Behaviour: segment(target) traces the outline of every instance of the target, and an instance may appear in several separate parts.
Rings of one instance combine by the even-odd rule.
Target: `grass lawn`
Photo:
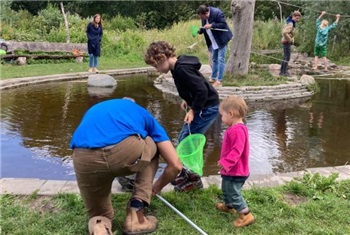
[[[214,185],[207,189],[183,193],[170,192],[161,195],[170,203],[183,213],[198,226],[209,235],[248,234],[270,235],[291,234],[350,234],[350,190],[350,180],[335,181],[337,174],[329,177],[323,177],[318,174],[313,175],[306,173],[302,179],[292,181],[286,185],[274,188],[254,188],[242,191],[256,219],[256,224],[240,229],[234,228],[231,223],[237,216],[216,211],[214,206],[222,196],[221,190]],[[30,234],[41,235],[54,234],[58,235],[69,234],[88,234],[87,223],[87,218],[82,200],[78,194],[59,194],[52,197],[34,195],[26,196],[1,195],[2,218],[0,223],[3,234]],[[168,235],[179,234],[183,235],[200,234],[193,227],[157,198],[154,198],[148,210],[150,214],[156,215],[159,220],[158,228],[154,234]],[[113,203],[115,211],[115,218],[113,222],[113,228],[114,234],[122,234],[122,227],[125,217],[125,207],[130,194],[125,193],[113,195]]]

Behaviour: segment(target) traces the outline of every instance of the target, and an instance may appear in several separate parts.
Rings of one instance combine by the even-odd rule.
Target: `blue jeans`
[[[98,65],[98,56],[94,56],[93,54],[89,54],[89,66],[90,68],[92,67],[96,67],[97,69]]]
[[[222,186],[223,198],[226,206],[230,208],[233,208],[238,212],[242,211],[244,208],[248,207],[248,206],[242,195],[241,191],[243,186],[245,182],[248,177],[242,177],[226,176],[222,176]]]
[[[222,81],[225,69],[225,57],[227,45],[212,51],[212,71],[211,78],[216,79],[221,82]]]
[[[178,143],[190,134],[198,133],[205,134],[206,132],[215,121],[219,113],[219,104],[214,106],[207,108],[202,109],[201,112],[197,112],[194,114],[194,118],[190,125],[189,126],[186,122],[183,126],[182,129],[179,134],[178,139]]]

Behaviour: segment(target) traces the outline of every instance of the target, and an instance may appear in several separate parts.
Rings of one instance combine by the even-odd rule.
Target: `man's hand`
[[[294,45],[294,38],[291,38],[290,44],[293,45]]]
[[[203,26],[204,29],[208,29],[212,28],[212,24],[207,24]]]

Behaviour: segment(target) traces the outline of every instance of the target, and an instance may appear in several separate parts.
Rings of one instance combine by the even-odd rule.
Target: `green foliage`
[[[38,28],[43,31],[42,32],[42,36],[46,33],[50,33],[50,31],[59,28],[60,24],[63,20],[63,17],[59,9],[51,4],[48,4],[47,8],[44,9],[39,12],[37,17],[35,17],[33,24],[33,26]]]
[[[307,172],[302,177],[292,181],[288,183],[285,187],[285,189],[289,190],[294,193],[298,195],[306,196],[311,197],[315,199],[320,199],[324,198],[321,195],[325,193],[333,193],[342,194],[346,192],[338,191],[336,185],[337,185],[336,180],[339,174],[333,173],[327,177],[322,176],[318,173],[312,174]]]
[[[253,40],[252,45],[253,45],[252,49],[255,50],[273,49],[280,48],[281,46],[280,39],[281,41],[281,30],[283,26],[279,21],[276,20],[272,20],[267,22],[261,21],[255,21],[254,24]]]
[[[127,29],[136,30],[136,24],[134,20],[132,18],[128,17],[123,17],[119,15],[117,15],[110,19],[107,19],[109,18],[103,19],[104,24],[103,25],[104,29],[109,30],[122,31],[126,31]]]

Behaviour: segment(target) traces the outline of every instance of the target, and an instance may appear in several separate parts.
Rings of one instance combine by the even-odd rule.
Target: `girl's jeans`
[[[212,51],[212,71],[211,78],[216,79],[221,82],[223,78],[225,67],[225,57],[227,45]]]
[[[98,56],[94,56],[93,54],[89,54],[89,67],[91,68],[96,67],[97,69],[98,65]]]
[[[191,133],[192,134],[198,133],[205,134],[206,132],[215,121],[219,113],[219,104],[216,105],[211,107],[210,107],[202,109],[201,111],[194,114],[194,118],[190,125],[189,125],[185,123],[182,128],[182,129],[179,134],[178,139],[178,143],[179,143],[186,137]]]
[[[241,191],[243,186],[245,182],[248,177],[223,176],[222,174],[222,186],[223,198],[226,206],[230,208],[234,208],[237,212],[243,211],[242,210],[247,207],[247,204],[242,195]]]

